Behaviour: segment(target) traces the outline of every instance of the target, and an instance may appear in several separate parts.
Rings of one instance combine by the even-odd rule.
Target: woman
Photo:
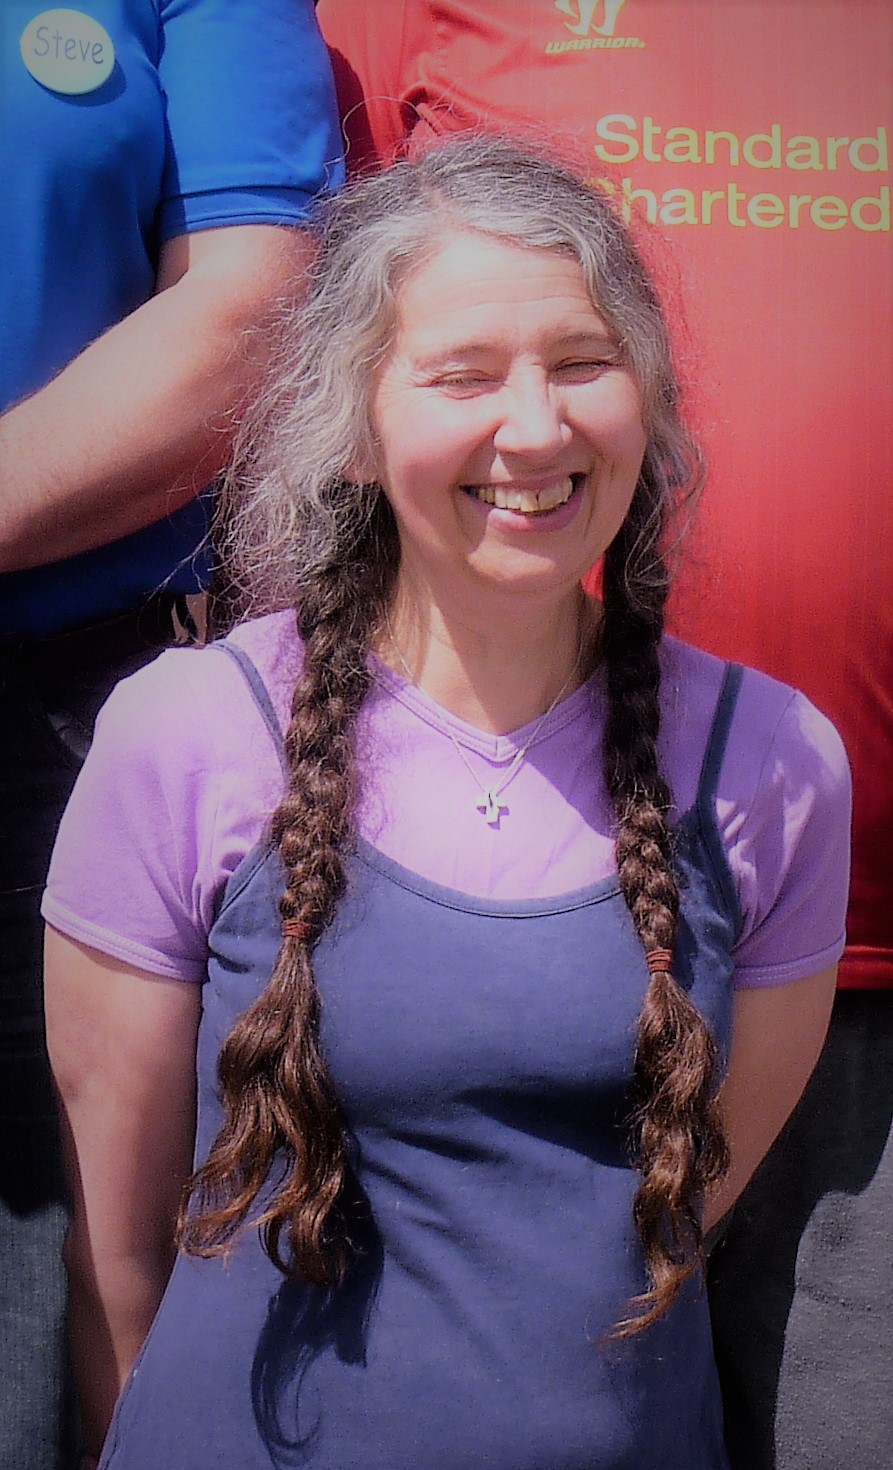
[[[668,580],[663,551],[674,506],[697,481],[697,456],[680,423],[666,328],[642,262],[605,201],[563,169],[499,140],[465,138],[359,185],[328,207],[311,298],[286,335],[289,358],[249,439],[228,507],[233,573],[257,617],[212,650],[170,652],[114,695],[64,825],[48,890],[48,1020],[78,1196],[68,1264],[102,1318],[79,1351],[92,1365],[94,1423],[102,1423],[155,1312],[171,1265],[173,1223],[194,1140],[198,1163],[174,1275],[108,1437],[103,1465],[374,1467],[724,1467],[726,1462],[699,1266],[702,1231],[733,1198],[793,1106],[821,1046],[842,938],[848,793],[845,761],[834,731],[798,694],[661,637]],[[602,561],[602,600],[583,594],[582,577]]]

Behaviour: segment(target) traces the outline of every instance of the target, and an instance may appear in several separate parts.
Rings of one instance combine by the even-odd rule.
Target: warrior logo
[[[576,23],[565,23],[567,31],[582,38],[591,32],[607,37],[613,37],[618,16],[626,0],[555,0],[555,8],[571,17]],[[603,19],[601,24],[596,24],[596,11],[602,12]]]

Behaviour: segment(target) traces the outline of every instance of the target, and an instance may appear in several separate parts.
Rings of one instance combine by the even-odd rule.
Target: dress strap
[[[708,738],[700,776],[696,803],[701,833],[733,923],[736,939],[741,933],[743,918],[737,888],[718,826],[715,802],[719,776],[744,672],[739,664],[727,663]]]
[[[270,694],[256,665],[243,649],[228,640],[219,640],[208,645],[209,649],[217,650],[227,655],[233,660],[240,670],[264,722],[268,729],[284,773],[289,774],[283,733]]]
[[[699,780],[698,793],[698,804],[714,802],[719,777],[743,676],[743,667],[735,663],[727,663],[709,734]]]

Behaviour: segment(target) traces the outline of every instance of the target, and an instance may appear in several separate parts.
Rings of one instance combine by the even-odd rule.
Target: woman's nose
[[[494,434],[494,445],[500,452],[549,456],[570,443],[571,430],[566,418],[561,392],[543,376],[531,374],[506,383],[500,395],[499,421]]]

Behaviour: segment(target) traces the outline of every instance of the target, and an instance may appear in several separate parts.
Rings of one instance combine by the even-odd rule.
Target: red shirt
[[[673,631],[720,654],[755,665],[800,688],[835,721],[847,744],[855,782],[854,869],[842,985],[893,987],[893,373],[893,254],[890,236],[893,9],[883,0],[814,0],[793,6],[760,0],[376,0],[319,0],[318,17],[331,48],[353,172],[386,162],[421,138],[472,125],[504,126],[567,148],[588,176],[602,178],[654,222],[665,299],[685,301],[685,325],[675,308],[684,374],[696,388],[694,418],[710,459],[710,480],[674,603]]]

